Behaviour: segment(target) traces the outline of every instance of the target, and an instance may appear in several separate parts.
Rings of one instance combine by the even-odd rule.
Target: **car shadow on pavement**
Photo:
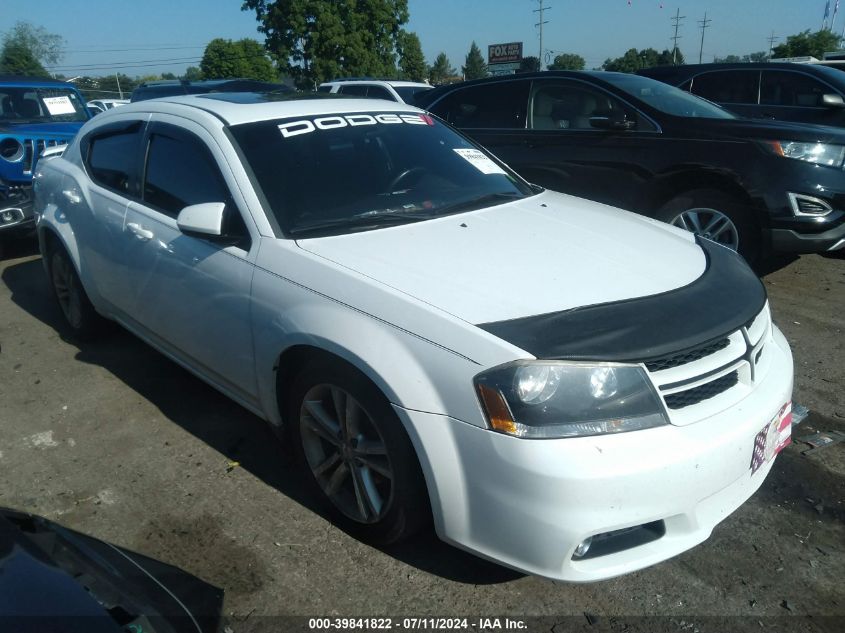
[[[322,506],[307,494],[308,488],[267,423],[224,396],[122,328],[108,323],[101,339],[93,342],[79,342],[67,338],[61,325],[61,315],[50,294],[41,259],[32,259],[5,267],[1,277],[10,291],[13,302],[33,317],[57,330],[64,341],[78,348],[75,360],[104,368],[159,409],[163,415],[267,484],[306,508],[327,518]],[[432,529],[409,542],[379,549],[388,555],[418,569],[453,581],[470,584],[496,584],[519,578],[521,574],[463,552],[439,540]]]

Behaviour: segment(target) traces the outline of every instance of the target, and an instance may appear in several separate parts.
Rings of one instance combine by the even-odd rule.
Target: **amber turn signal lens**
[[[518,435],[517,426],[511,415],[509,407],[501,394],[497,391],[480,383],[477,387],[480,398],[484,406],[487,417],[493,429],[505,433],[512,435]]]

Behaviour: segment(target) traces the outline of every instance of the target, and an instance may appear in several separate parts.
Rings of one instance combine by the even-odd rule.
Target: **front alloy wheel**
[[[728,216],[714,209],[708,208],[693,208],[685,211],[676,216],[670,223],[678,227],[728,247],[735,251],[739,251],[739,234],[737,228]]]
[[[327,384],[320,384],[311,388],[304,397],[300,414],[300,434],[306,461],[316,481],[328,499],[348,518],[360,523],[377,523],[384,515],[392,500],[394,474],[384,441],[368,413],[354,397],[339,387]]]

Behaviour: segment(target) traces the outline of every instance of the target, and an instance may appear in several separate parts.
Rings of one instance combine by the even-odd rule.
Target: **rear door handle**
[[[73,204],[79,204],[81,201],[81,197],[77,191],[73,190],[63,190],[62,194],[67,201]]]
[[[127,223],[126,226],[129,230],[140,239],[145,241],[152,239],[154,235],[152,231],[144,228],[140,225],[136,223]]]

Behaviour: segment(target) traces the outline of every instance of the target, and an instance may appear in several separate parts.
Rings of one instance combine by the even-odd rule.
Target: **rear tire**
[[[732,195],[716,189],[695,189],[677,195],[662,205],[655,215],[656,218],[684,229],[738,251],[751,266],[759,262],[761,251],[761,230],[756,221],[748,210],[742,208],[742,204]]]
[[[386,398],[362,373],[337,361],[320,360],[309,364],[295,379],[290,389],[286,417],[291,446],[310,486],[336,522],[348,532],[363,540],[385,545],[405,540],[425,526],[430,516],[430,506],[421,469],[409,437]]]
[[[83,287],[71,258],[63,246],[54,243],[47,252],[50,287],[59,306],[66,328],[74,338],[81,340],[89,340],[95,337],[100,331],[104,322],[91,303]]]

